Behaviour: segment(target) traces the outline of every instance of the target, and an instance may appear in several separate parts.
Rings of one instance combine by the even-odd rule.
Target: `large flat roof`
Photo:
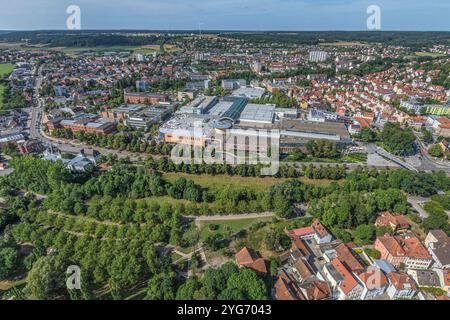
[[[233,102],[225,101],[220,101],[219,103],[214,106],[207,112],[209,115],[219,117],[223,114],[232,106]]]
[[[242,87],[238,89],[237,89],[232,92],[232,96],[241,97],[252,99],[256,99],[261,98],[263,97],[265,93],[265,89],[261,88],[246,87]]]
[[[243,110],[239,118],[240,122],[249,122],[268,123],[272,123],[274,118],[275,106],[271,105],[252,104],[248,104]]]
[[[342,137],[346,137],[351,138],[345,124],[336,122],[321,122],[321,123],[309,121],[295,120],[283,119],[280,123],[280,130],[289,131],[295,131],[317,133],[324,133],[337,134]]]

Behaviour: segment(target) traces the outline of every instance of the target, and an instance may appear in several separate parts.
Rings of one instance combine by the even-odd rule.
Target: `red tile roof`
[[[307,279],[313,276],[313,274],[307,264],[301,259],[299,259],[294,265],[294,267],[298,272],[303,280]]]
[[[362,282],[364,282],[368,290],[372,290],[385,287],[387,284],[387,279],[383,272],[380,269],[376,268],[369,268],[367,271],[358,275]]]
[[[297,237],[301,237],[307,235],[312,234],[316,231],[310,226],[308,227],[301,228],[299,229],[295,229],[290,231],[291,234],[297,236]]]
[[[277,281],[274,286],[275,292],[275,296],[277,300],[306,300],[304,296],[300,290],[296,285],[296,284],[291,281],[287,275],[283,272],[279,276]]]
[[[398,290],[405,290],[410,289],[417,290],[417,285],[415,282],[408,274],[399,272],[392,272],[388,274],[388,278],[391,284]]]
[[[314,219],[311,226],[321,238],[323,238],[330,234],[329,233],[328,231],[321,223],[318,219]]]
[[[292,245],[291,250],[297,250],[305,257],[310,256],[310,254],[306,246],[303,242],[303,241],[298,238],[294,238],[293,241]]]
[[[337,259],[347,267],[347,268],[356,273],[363,272],[361,271],[365,270],[365,265],[359,260],[357,258],[351,249],[345,244],[341,244],[334,249],[337,253]]]
[[[335,269],[341,274],[344,279],[344,280],[339,286],[344,293],[345,294],[347,294],[353,290],[358,284],[357,280],[355,279],[351,273],[339,259],[335,258],[331,262]]]
[[[410,228],[410,224],[406,217],[402,215],[396,216],[389,212],[384,212],[377,218],[375,224],[378,226],[384,226],[389,227],[395,229],[400,228],[405,229]]]
[[[267,273],[267,268],[264,259],[260,258],[256,253],[246,247],[244,247],[237,253],[235,257],[236,259],[236,263],[241,267],[246,267],[260,273]]]
[[[254,253],[250,251],[247,247],[244,247],[235,255],[236,261],[239,266],[247,266],[251,264],[255,261],[257,257],[255,257]]]
[[[330,298],[331,294],[330,288],[326,282],[318,280],[316,280],[305,287],[305,289],[308,300],[325,300]]]

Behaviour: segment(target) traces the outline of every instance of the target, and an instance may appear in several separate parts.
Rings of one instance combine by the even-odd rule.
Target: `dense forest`
[[[432,46],[436,44],[443,44],[449,41],[450,37],[448,32],[411,32],[389,31],[341,31],[321,32],[317,31],[305,32],[238,32],[214,31],[208,33],[230,38],[253,42],[264,43],[275,43],[287,45],[317,45],[321,42],[348,41],[355,41],[371,43],[381,43],[389,45],[397,45],[420,49],[419,48]],[[123,32],[111,31],[100,31],[92,30],[90,31],[29,31],[11,32],[0,34],[0,41],[9,42],[20,42],[24,39],[28,39],[29,43],[34,44],[47,44],[50,46],[84,47],[107,46],[121,45],[126,46],[164,43],[166,36],[127,36],[132,33],[159,32],[166,35],[169,31],[158,31],[140,30]],[[170,31],[171,34],[178,34],[189,33],[192,31]]]
[[[221,35],[231,38],[254,42],[267,43],[274,43],[296,45],[317,45],[321,42],[348,41],[349,42],[355,41],[373,43],[381,43],[389,45],[396,45],[417,48],[432,46],[436,44],[442,44],[450,41],[450,36],[448,32],[408,32],[386,31],[331,31],[329,32],[246,32],[226,33]]]

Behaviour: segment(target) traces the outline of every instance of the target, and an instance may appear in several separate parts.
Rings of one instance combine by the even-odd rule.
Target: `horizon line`
[[[422,33],[431,32],[441,32],[445,33],[450,32],[450,30],[398,30],[394,29],[388,30],[369,30],[365,29],[345,30],[286,30],[288,29],[278,30],[269,29],[265,30],[255,30],[247,29],[249,30],[241,29],[243,30],[221,29],[202,29],[201,32],[203,33],[214,32],[299,32],[297,33],[306,32],[365,32],[369,33],[386,32],[424,32]],[[0,29],[0,32],[33,32],[52,31],[65,32],[81,32],[104,31],[119,31],[123,32],[128,31],[135,31],[158,32],[182,32],[199,33],[199,29],[136,29],[132,28],[104,29],[103,28],[97,29],[86,29],[72,30],[63,28],[61,29]]]

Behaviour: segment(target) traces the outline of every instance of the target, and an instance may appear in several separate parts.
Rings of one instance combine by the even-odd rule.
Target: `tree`
[[[423,226],[424,228],[427,232],[433,230],[442,230],[448,233],[449,235],[450,231],[450,226],[448,222],[448,217],[446,213],[443,214],[439,213],[434,213],[429,215],[429,217],[425,218],[423,222]]]
[[[161,273],[156,275],[149,280],[148,285],[146,300],[174,300],[175,296],[175,273],[171,272],[167,274],[165,273]]]
[[[388,122],[384,127],[380,135],[381,140],[388,151],[394,154],[403,156],[413,154],[414,152],[414,144],[416,139],[413,132],[411,128],[403,129],[399,126],[401,125],[397,123]]]
[[[366,143],[368,143],[376,141],[377,137],[377,133],[375,131],[368,127],[364,127],[361,131],[360,136],[361,140]]]
[[[429,148],[428,152],[431,156],[439,158],[443,157],[444,153],[442,147],[438,144],[437,144]]]
[[[55,256],[45,256],[37,260],[33,266],[27,277],[27,284],[24,290],[30,299],[44,300],[49,299],[59,290],[65,287],[64,277],[65,273],[61,263]]]
[[[11,142],[9,142],[4,145],[2,150],[4,154],[5,154],[12,157],[18,155],[17,146],[17,145]]]
[[[432,133],[425,127],[423,127],[422,126],[421,131],[423,135],[423,141],[427,144],[429,144],[433,142],[434,141]]]
[[[376,229],[374,225],[360,225],[353,231],[353,235],[355,239],[356,242],[360,244],[365,245],[372,243],[375,237],[375,235]]]
[[[273,200],[273,205],[275,213],[277,216],[283,218],[287,218],[292,217],[294,212],[291,204],[289,200],[285,198],[281,195],[275,195],[274,199]]]
[[[14,248],[6,247],[8,248],[4,248],[0,249],[0,280],[5,280],[14,268],[17,262],[18,257],[18,253],[16,249]]]
[[[263,300],[267,299],[267,290],[265,284],[262,280],[258,278],[255,272],[247,268],[241,268],[238,273],[234,273],[228,278],[227,285],[228,289],[236,289],[241,291],[245,299],[254,300]]]
[[[276,229],[272,228],[272,229],[268,231],[265,235],[265,242],[266,246],[269,250],[276,251],[283,251],[288,249],[291,243],[291,239],[284,233],[283,229],[277,228],[279,229]]]
[[[194,298],[195,292],[201,288],[201,284],[196,277],[190,277],[192,278],[188,278],[186,282],[179,287],[176,294],[176,300],[193,300]]]
[[[347,231],[339,228],[333,227],[332,230],[333,235],[338,239],[342,240],[345,243],[352,241],[352,234]]]

